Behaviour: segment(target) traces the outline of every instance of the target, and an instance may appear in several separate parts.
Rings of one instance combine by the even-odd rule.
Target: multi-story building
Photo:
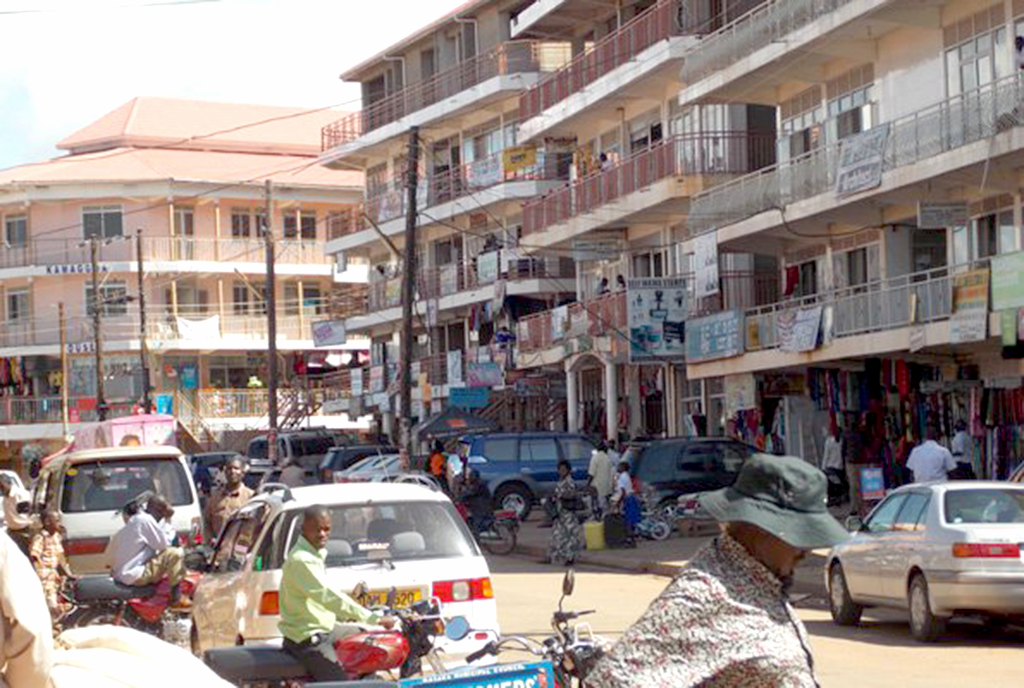
[[[428,243],[451,235],[471,244],[475,221],[518,231],[496,239],[504,255],[514,247],[516,260],[567,261],[575,294],[550,293],[554,308],[504,310],[516,342],[505,376],[563,380],[567,426],[600,434],[733,434],[814,460],[832,419],[847,432],[858,426],[894,447],[900,437],[922,434],[929,418],[947,435],[957,419],[967,421],[979,463],[1005,458],[1017,438],[1013,397],[1022,379],[1010,319],[1024,303],[1015,286],[1022,217],[1018,164],[1021,133],[1020,35],[1024,35],[1024,3],[782,0],[700,3],[660,0],[605,6],[583,0],[536,0],[528,2],[475,2],[344,76],[364,83],[364,113],[324,129],[324,160],[367,165],[368,216],[388,209],[384,233],[401,241],[403,200],[383,179],[402,170],[404,135],[414,123],[426,133],[424,265],[447,265],[451,254]],[[475,125],[493,118],[513,131],[495,137],[516,145],[502,163],[536,150],[538,163],[558,155],[557,179],[523,192],[517,205],[498,207],[509,181],[484,192],[461,180],[463,215],[447,181],[456,161],[475,174]],[[521,79],[514,104],[497,95],[507,77],[479,68],[482,51],[463,47],[490,28],[502,45],[568,45],[568,57]],[[371,296],[370,313],[356,322],[387,338],[397,331],[397,310],[377,309]],[[329,246],[332,250],[387,252],[371,228]],[[492,297],[477,290],[440,299],[441,312]]]
[[[320,374],[345,367],[369,347],[352,337],[346,345],[316,349],[310,329],[314,322],[338,318],[331,306],[343,301],[346,289],[365,288],[366,266],[351,260],[343,273],[323,251],[329,237],[344,235],[363,190],[360,171],[330,171],[317,164],[319,128],[339,114],[294,109],[138,97],[59,142],[65,156],[0,172],[0,211],[4,240],[0,260],[0,439],[15,449],[21,442],[61,438],[65,395],[70,426],[97,419],[94,309],[99,309],[105,398],[113,415],[133,412],[142,400],[140,269],[142,274],[150,383],[158,409],[171,409],[202,443],[227,431],[265,426],[267,401],[266,249],[262,231],[266,209],[266,180],[272,182],[271,224],[275,238],[278,345],[281,363],[282,420],[299,400],[316,425],[346,426],[347,416],[320,412],[323,392],[308,392]],[[63,311],[67,380],[62,375],[60,307]],[[93,238],[96,242],[98,297],[93,288]]]

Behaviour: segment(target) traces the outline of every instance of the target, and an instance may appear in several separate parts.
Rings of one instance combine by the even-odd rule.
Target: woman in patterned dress
[[[553,499],[555,513],[549,554],[550,562],[555,565],[566,566],[574,562],[577,554],[583,547],[583,532],[575,510],[578,494],[577,488],[571,474],[571,464],[563,459],[558,465],[559,480],[554,490]]]

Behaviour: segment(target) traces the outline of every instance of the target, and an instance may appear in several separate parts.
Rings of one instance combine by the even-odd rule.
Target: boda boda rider
[[[344,680],[351,678],[338,662],[334,647],[334,640],[362,630],[351,623],[367,625],[377,624],[386,629],[394,628],[396,621],[393,617],[381,617],[362,607],[346,593],[331,589],[326,576],[326,546],[330,539],[332,522],[329,509],[321,505],[313,505],[304,510],[300,537],[290,552],[283,568],[280,589],[280,617],[279,627],[284,637],[283,648],[300,661],[314,681]]]
[[[145,508],[141,508],[141,500],[136,498],[125,507],[126,524],[112,539],[110,546],[112,557],[111,576],[120,584],[134,586],[154,585],[166,577],[171,587],[171,610],[189,610],[193,602],[182,594],[180,584],[185,577],[184,554],[182,548],[172,546],[173,530],[168,523],[175,512],[167,500],[158,495],[152,495],[145,502]]]

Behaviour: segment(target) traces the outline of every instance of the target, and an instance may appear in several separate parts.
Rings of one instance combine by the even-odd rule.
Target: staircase
[[[174,402],[175,414],[181,431],[180,437],[182,448],[187,449],[192,453],[197,453],[216,448],[219,442],[217,435],[205,420],[188,397],[180,392],[174,392]]]

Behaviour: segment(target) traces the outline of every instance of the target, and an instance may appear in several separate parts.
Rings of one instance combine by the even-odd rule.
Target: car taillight
[[[276,591],[267,591],[262,594],[260,601],[259,608],[260,615],[268,616],[279,615],[280,611],[279,602],[279,593]]]
[[[66,555],[79,555],[102,554],[106,548],[110,538],[84,538],[66,541],[65,549]]]
[[[1016,543],[961,543],[952,544],[952,553],[955,558],[1016,558],[1020,557],[1020,546]]]
[[[438,598],[442,603],[489,599],[493,599],[493,591],[490,578],[485,578],[448,581],[438,581],[433,584],[433,596]]]

